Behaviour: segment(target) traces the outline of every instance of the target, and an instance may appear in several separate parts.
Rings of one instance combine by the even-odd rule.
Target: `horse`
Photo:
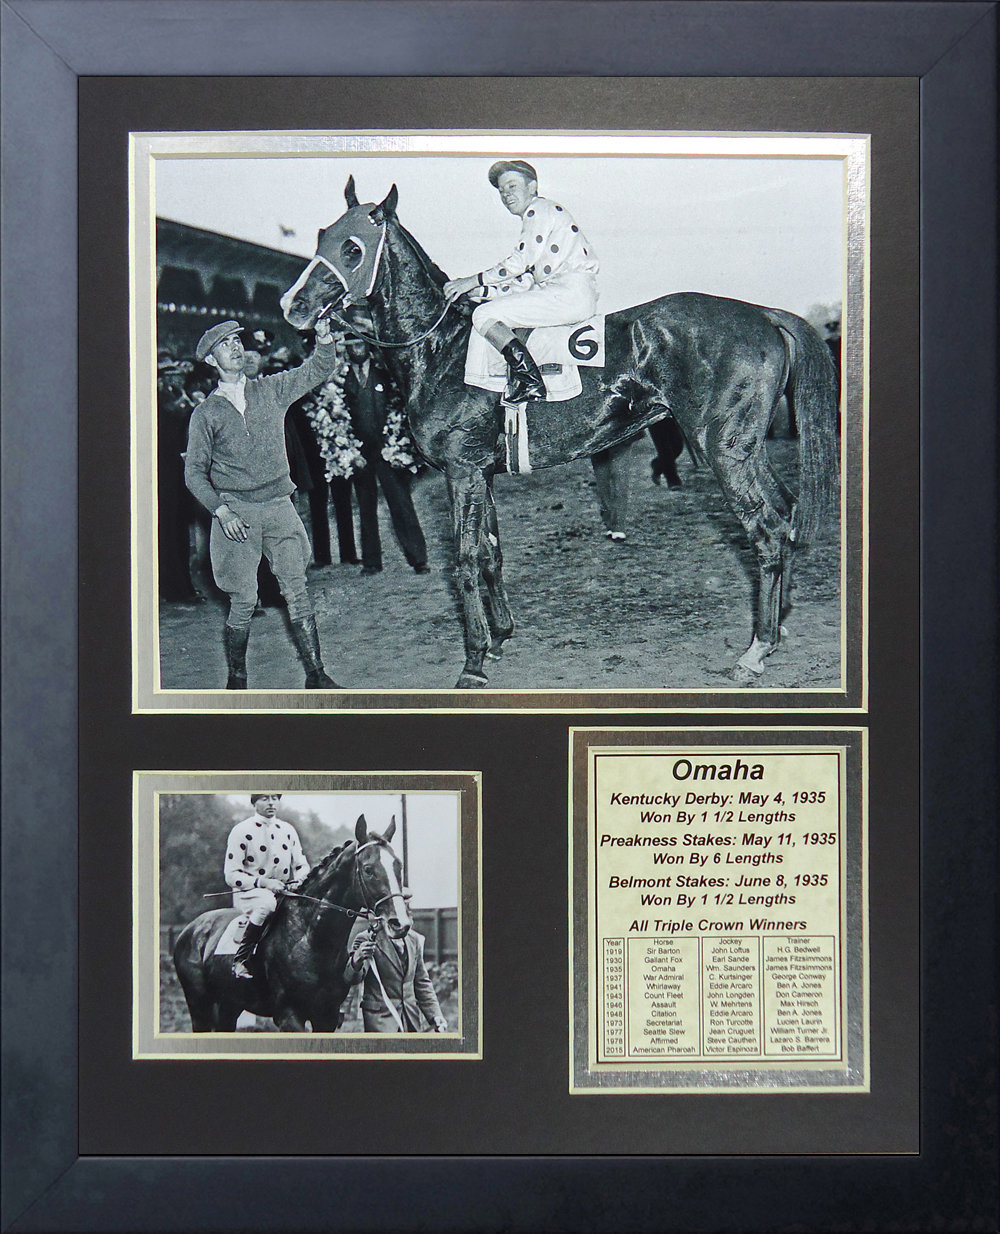
[[[351,987],[344,975],[349,934],[357,917],[364,917],[396,938],[404,937],[412,923],[400,880],[402,867],[390,845],[396,825],[394,816],[382,835],[369,830],[363,813],[356,822],[355,839],[331,851],[306,877],[294,893],[279,894],[279,904],[251,962],[253,982],[232,976],[232,955],[215,955],[215,948],[225,929],[241,911],[233,907],[207,911],[183,928],[174,947],[173,962],[188,1006],[193,1032],[232,1032],[243,1009],[273,1019],[280,1031],[299,1032],[334,1032],[341,1026],[341,1007]]]
[[[616,449],[668,415],[711,468],[757,557],[757,592],[750,645],[730,671],[734,681],[745,686],[760,679],[766,658],[778,648],[782,619],[789,606],[793,551],[805,545],[824,520],[838,487],[837,379],[827,346],[808,322],[786,311],[684,291],[606,315],[605,368],[581,368],[582,393],[562,403],[530,403],[533,468],[549,467],[584,457],[613,459]],[[503,454],[504,415],[499,395],[463,383],[472,307],[463,299],[449,307],[442,290],[447,278],[397,218],[398,190],[394,184],[382,203],[359,203],[352,176],[345,189],[346,213],[319,232],[314,256],[280,300],[285,319],[297,330],[308,330],[326,313],[352,329],[338,313],[351,304],[364,304],[375,328],[371,342],[382,347],[403,396],[412,437],[425,460],[445,473],[451,506],[464,625],[465,663],[455,688],[485,688],[484,657],[499,655],[515,626],[505,587],[492,477],[506,467]],[[799,425],[799,492],[794,495],[769,464],[765,438],[781,395],[796,409]]]

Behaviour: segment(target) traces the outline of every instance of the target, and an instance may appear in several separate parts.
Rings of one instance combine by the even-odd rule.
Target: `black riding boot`
[[[320,646],[315,616],[311,614],[307,618],[291,619],[291,627],[296,645],[306,670],[306,689],[341,689],[326,673],[322,662]]]
[[[224,627],[224,644],[228,673],[226,690],[246,690],[248,681],[247,677],[246,658],[250,627],[232,627],[227,623]]]
[[[530,400],[546,400],[546,391],[543,379],[532,357],[522,343],[515,338],[503,347],[502,353],[508,364],[508,379],[504,402],[513,405],[518,405]]]
[[[252,980],[254,975],[247,966],[247,962],[251,957],[264,929],[263,925],[259,925],[248,920],[243,939],[239,944],[232,963],[232,975],[237,978]]]

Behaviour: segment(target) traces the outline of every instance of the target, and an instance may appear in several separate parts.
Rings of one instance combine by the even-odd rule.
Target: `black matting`
[[[994,1046],[995,981],[996,11],[995,4],[561,4],[478,3],[322,5],[14,0],[3,14],[5,153],[21,173],[4,185],[4,836],[6,1228],[22,1230],[351,1229],[995,1229]],[[113,139],[87,147],[102,101],[119,100],[118,127],[324,127],[319,82],[144,80],[144,74],[233,74],[701,75],[762,80],[718,83],[568,82],[421,87],[439,126],[581,126],[659,127],[871,129],[885,139],[873,173],[872,436],[872,867],[884,885],[873,894],[872,1009],[896,1024],[913,994],[918,654],[923,669],[921,754],[923,895],[921,1133],[918,1156],[618,1158],[613,1152],[698,1152],[697,1118],[681,1104],[661,1123],[663,1146],[629,1142],[651,1103],[591,1114],[566,1096],[566,718],[131,717],[128,713],[126,338],[122,151]],[[447,1152],[443,1112],[472,1084],[465,1119],[504,1158],[429,1157],[383,1164],[362,1158],[196,1159],[191,1153],[330,1153],[330,1123],[372,1098],[321,1087],[314,1064],[283,1064],[283,1075],[319,1089],[281,1119],[291,1147],[240,1115],[233,1076],[197,1068],[197,1094],[175,1064],[123,1064],[128,992],[128,775],[133,767],[251,768],[287,749],[286,767],[483,768],[486,973],[483,1076],[466,1080],[466,1062],[415,1096],[421,1139],[363,1151]],[[84,229],[81,250],[81,781],[76,783],[76,400],[72,289],[76,255],[76,89],[84,144],[81,205],[89,217],[99,189],[101,227]],[[922,170],[922,643],[917,643],[915,154],[912,103],[919,84]],[[901,1046],[873,1022],[873,1075],[905,1100],[915,1066],[912,1016]],[[723,1106],[755,1152],[760,1121],[796,1117],[792,1098]],[[511,854],[531,837],[553,882],[529,881],[534,923],[511,911],[525,893]],[[81,857],[80,1107],[77,1103],[75,935],[78,801],[85,828]],[[194,1097],[225,1106],[207,1145],[162,1140],[195,1128]],[[505,1010],[512,961],[527,988],[549,990],[519,1013]],[[383,112],[412,107],[414,83],[384,82],[378,96]],[[766,81],[778,76],[896,76],[909,81],[859,83]],[[831,1099],[827,1117],[854,1129],[849,1105],[872,1097]],[[486,1065],[509,1081],[506,1092],[488,1091]],[[876,810],[895,822],[876,837]],[[581,1158],[558,1157],[569,1137]]]
[[[918,371],[917,366],[917,84],[914,79],[820,80],[761,83],[697,79],[644,81],[345,79],[280,79],[98,79],[80,83],[81,407],[102,407],[100,415],[81,414],[80,475],[101,474],[101,486],[81,485],[81,716],[81,789],[80,1149],[89,1155],[260,1153],[317,1154],[572,1154],[916,1151],[917,1141],[917,614]],[[872,740],[872,1094],[827,1099],[796,1093],[738,1101],[716,1094],[680,1102],[655,1096],[571,1097],[568,1090],[567,728],[588,716],[129,716],[129,586],[127,201],[106,191],[127,179],[127,133],[171,128],[261,129],[616,127],[769,131],[821,129],[835,118],[840,131],[873,133],[873,260],[871,437],[873,457]],[[483,771],[484,939],[483,1063],[474,1066],[355,1063],[347,1067],[255,1063],[250,1081],[262,1110],[251,1119],[232,1118],[249,1078],[232,1063],[130,1062],[130,904],[127,895],[90,894],[95,884],[129,888],[131,770],[290,768],[296,769],[470,769]],[[87,314],[88,287],[102,288],[102,313]],[[330,1108],[351,1111],[349,1119],[324,1117]]]

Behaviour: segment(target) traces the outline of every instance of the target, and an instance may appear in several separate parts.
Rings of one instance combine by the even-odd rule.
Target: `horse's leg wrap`
[[[242,979],[253,979],[253,974],[247,966],[247,962],[250,958],[263,932],[264,926],[248,919],[241,939],[238,944],[232,963],[232,972],[234,977]]]
[[[480,548],[483,531],[487,484],[484,474],[476,469],[450,473],[448,478],[458,562],[457,575],[463,607],[466,663],[455,688],[475,688],[485,686],[487,679],[482,666],[490,642],[489,629],[480,590]]]
[[[314,613],[305,617],[290,619],[290,625],[297,648],[306,670],[306,680],[305,685],[307,689],[337,689],[341,688],[326,674],[322,660],[318,632]]]
[[[486,486],[485,517],[480,546],[480,567],[485,586],[485,601],[490,628],[492,632],[492,641],[486,655],[497,660],[502,654],[503,643],[513,634],[515,624],[503,582],[502,572],[503,558],[500,544],[498,520],[491,479]]]
[[[224,627],[224,646],[228,673],[226,690],[246,690],[248,682],[247,676],[246,657],[250,630],[250,626],[233,627],[227,623]]]

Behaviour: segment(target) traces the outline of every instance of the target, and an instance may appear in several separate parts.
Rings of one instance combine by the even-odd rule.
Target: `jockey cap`
[[[500,176],[507,172],[516,172],[528,180],[537,182],[537,174],[534,168],[524,160],[500,160],[492,165],[488,174],[489,181],[494,188],[499,188],[498,183]]]

